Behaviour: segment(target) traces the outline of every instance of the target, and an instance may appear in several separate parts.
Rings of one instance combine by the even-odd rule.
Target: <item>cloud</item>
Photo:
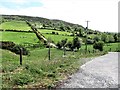
[[[118,26],[117,22],[118,18],[118,0],[34,0],[34,2],[36,2],[33,6],[31,5],[28,7],[20,8],[16,10],[16,9],[5,8],[0,8],[0,13],[3,14],[15,14],[33,16],[38,16],[53,19],[60,19],[66,21],[83,25],[85,28],[86,26],[86,22],[84,21],[88,20],[90,21],[89,26],[89,28],[96,30],[105,31],[110,31],[115,32],[113,31],[118,31],[117,26]],[[37,2],[43,4],[40,6],[36,4]],[[28,0],[30,2],[33,3],[32,1]],[[23,0],[26,1],[28,1],[27,0]]]

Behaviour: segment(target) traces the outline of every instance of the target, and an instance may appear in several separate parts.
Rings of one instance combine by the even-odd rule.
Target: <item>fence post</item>
[[[20,48],[20,65],[22,65],[22,52],[23,54],[22,48]]]
[[[66,54],[65,45],[64,48],[64,57]]]
[[[50,59],[50,43],[49,46],[48,55],[49,61]]]

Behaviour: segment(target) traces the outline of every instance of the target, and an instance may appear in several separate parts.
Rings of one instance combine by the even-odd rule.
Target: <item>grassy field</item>
[[[39,29],[39,32],[41,32],[46,38],[51,38],[52,41],[54,41],[54,43],[57,43],[59,41],[66,39],[67,37],[68,41],[72,41],[74,37],[73,36],[69,36],[70,35],[72,34],[68,32],[64,32],[64,31],[57,31],[57,30],[47,30],[47,29]],[[58,32],[59,35],[52,34],[52,32],[55,32],[55,33]],[[67,36],[68,35],[68,36]]]
[[[116,51],[117,48],[119,51],[120,47],[119,49],[120,43],[106,43],[106,45],[105,43],[103,47],[104,51],[110,51],[110,47],[111,49],[111,51]],[[93,51],[93,45],[87,45],[89,51]],[[85,49],[85,45],[82,45],[81,49],[84,50]]]
[[[74,37],[72,36],[68,36],[56,35],[46,34],[42,34],[47,38],[52,38],[50,39],[56,43],[59,41],[63,40],[67,38],[68,41],[72,41]]]
[[[27,25],[25,21],[8,21],[10,22],[5,22],[0,25],[0,29],[9,30],[22,30],[27,31],[32,29]]]
[[[34,33],[30,33],[20,32],[10,32],[4,31],[6,32],[0,32],[1,35],[2,33],[2,38],[1,36],[0,40],[5,41],[11,41],[17,44],[33,44],[38,42],[39,41]]]
[[[17,55],[9,51],[5,50],[0,50],[1,51],[3,56],[2,57],[2,87],[6,88],[25,87],[23,88],[37,87],[42,88],[47,87],[45,88],[55,87],[56,84],[61,80],[67,79],[67,76],[73,73],[77,70],[78,70],[79,66],[85,63],[86,62],[79,58],[85,57],[85,55],[81,54],[79,53],[81,52],[74,52],[74,56],[73,53],[68,51],[67,50],[65,58],[64,56],[63,58],[63,51],[61,50],[55,49],[51,49],[51,60],[48,60],[48,49],[41,49],[37,48],[33,50],[32,50],[28,56],[23,56],[23,66],[19,65],[19,55]],[[93,54],[92,53],[87,55],[86,53],[86,55],[87,57],[92,56],[96,56],[104,54],[104,52],[102,53],[98,53],[100,52]]]
[[[60,35],[71,35],[71,33],[63,31],[54,30],[42,29],[38,29],[39,31],[40,32],[44,34],[49,33],[51,34],[52,32],[56,32]]]
[[[120,44],[120,43],[108,43],[104,45],[104,51],[110,51],[110,47],[111,49],[111,51],[115,51],[117,50],[115,49],[120,50],[120,46],[119,48]]]
[[[6,41],[11,41],[16,43],[17,44],[33,44],[38,42],[39,41],[34,33],[19,32],[9,32],[5,31],[7,32],[0,32],[1,35],[2,33],[2,37],[0,37],[1,40]],[[67,38],[69,40],[67,41],[72,41],[73,40],[73,36],[66,36],[58,35],[46,34],[42,34],[46,37],[45,38],[49,39],[47,38],[51,38],[51,40],[53,40],[56,44],[59,40],[60,41]]]

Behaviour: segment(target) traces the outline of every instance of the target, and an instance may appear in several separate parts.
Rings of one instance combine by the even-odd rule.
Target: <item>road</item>
[[[95,58],[92,60],[81,66],[79,71],[71,76],[70,76],[68,80],[64,81],[64,83],[59,87],[62,88],[118,88],[118,53],[116,52],[109,52],[108,54]]]

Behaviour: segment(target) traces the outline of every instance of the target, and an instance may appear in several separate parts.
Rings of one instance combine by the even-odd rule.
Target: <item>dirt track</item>
[[[116,52],[111,52],[107,54],[106,55],[95,58],[92,60],[81,66],[79,71],[71,76],[70,75],[70,79],[67,80],[63,83],[64,84],[59,87],[62,88],[118,88],[118,53]]]

